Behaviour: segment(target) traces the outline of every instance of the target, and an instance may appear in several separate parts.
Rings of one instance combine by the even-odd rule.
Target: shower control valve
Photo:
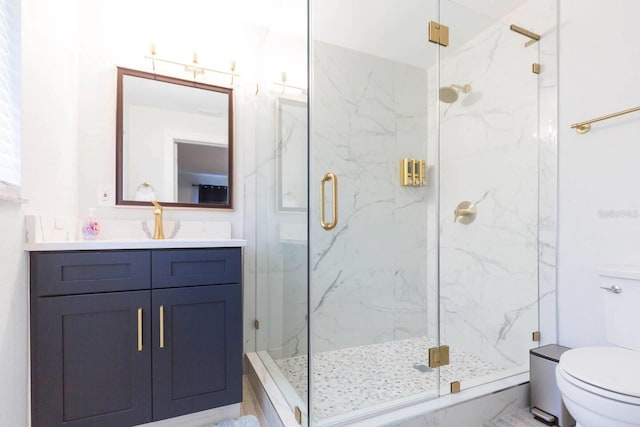
[[[462,224],[468,224],[472,223],[475,219],[477,214],[477,210],[475,206],[472,202],[468,201],[463,201],[458,205],[454,211],[454,222],[458,222]]]

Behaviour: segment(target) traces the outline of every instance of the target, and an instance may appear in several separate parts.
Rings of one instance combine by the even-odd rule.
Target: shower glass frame
[[[539,330],[539,280],[553,284],[553,266],[546,271],[544,247],[555,240],[555,115],[554,94],[540,95],[540,79],[530,71],[531,62],[541,63],[539,43],[525,47],[526,38],[510,31],[508,21],[485,15],[491,27],[478,32],[479,49],[491,50],[499,40],[510,60],[488,74],[499,82],[517,72],[522,85],[493,87],[489,79],[470,74],[490,65],[480,57],[474,62],[450,51],[464,51],[473,41],[456,39],[455,31],[463,14],[476,20],[478,10],[469,10],[452,0],[435,0],[427,5],[436,21],[452,25],[451,46],[444,48],[425,42],[425,49],[433,58],[434,66],[423,70],[423,76],[412,75],[416,70],[345,47],[340,48],[312,38],[313,28],[325,25],[314,19],[314,8],[323,2],[310,2],[308,17],[309,87],[308,117],[308,212],[296,213],[279,212],[277,222],[263,225],[272,240],[283,221],[299,223],[306,218],[305,255],[308,263],[306,304],[299,299],[295,306],[305,305],[309,361],[297,360],[308,387],[306,393],[294,385],[282,360],[287,358],[286,350],[258,352],[286,396],[293,414],[300,407],[303,425],[334,425],[451,393],[451,381],[459,380],[462,390],[527,371],[528,349],[540,344],[531,340],[531,332]],[[316,377],[332,352],[342,359],[345,351],[362,355],[365,347],[381,347],[423,337],[431,338],[435,345],[450,345],[453,366],[461,348],[465,358],[502,357],[509,362],[490,375],[483,372],[457,377],[449,375],[448,368],[433,368],[437,384],[427,392],[410,393],[328,414],[320,406],[331,395]],[[525,206],[534,217],[527,217],[518,247],[526,246],[527,284],[495,281],[478,278],[477,272],[466,276],[454,268],[474,233],[482,230],[490,236],[504,232],[487,224],[488,216],[509,204],[518,208]],[[483,183],[491,188],[482,190],[481,169],[473,171],[473,162],[462,167],[459,142],[468,143],[473,153],[473,140],[456,132],[469,124],[464,121],[502,114],[507,123],[515,120],[506,113],[515,110],[526,124],[511,142],[499,140],[500,135],[475,140],[479,145],[496,143],[492,149],[508,159],[513,153],[511,145],[526,145],[524,169],[532,175],[525,182],[527,201],[519,201],[514,188],[500,188],[496,182]],[[329,171],[338,176],[339,223],[335,230],[325,231],[318,224],[320,180]],[[425,187],[401,188],[397,168],[404,157],[427,160],[428,172]],[[287,316],[289,294],[282,275],[291,270],[280,264],[279,279],[284,285],[271,296],[281,311],[270,315],[285,328],[290,326]],[[377,146],[385,143],[367,122],[367,113],[382,125],[397,120],[392,150],[376,153]],[[478,210],[475,222],[464,225],[453,221],[456,204],[468,199]],[[514,271],[500,256],[476,249],[466,252],[471,259],[486,256],[490,266],[503,266],[505,275],[516,277],[523,271]],[[457,99],[451,103],[438,102],[440,87],[457,88]],[[258,244],[257,252],[272,257],[287,257],[288,251]],[[511,290],[525,297],[522,301],[490,300],[491,295],[504,295]],[[521,110],[522,91],[534,102],[529,116]],[[258,267],[258,283],[272,283],[273,276]],[[422,232],[424,247],[406,246],[406,242]],[[425,363],[413,358],[409,366],[420,376]],[[485,321],[482,334],[469,335],[474,325]],[[477,149],[479,167],[490,164]],[[287,261],[298,266],[303,251]],[[369,218],[361,217],[369,207],[378,205]],[[277,156],[282,141],[277,138],[273,156]],[[267,187],[278,182],[259,175],[258,180],[265,178]],[[267,111],[275,104],[275,95],[267,101]],[[421,215],[419,226],[405,227]],[[554,225],[541,229],[543,217]],[[421,93],[425,99],[411,98],[411,92]],[[397,118],[417,117],[416,122],[402,121]],[[488,301],[484,312],[473,309]],[[548,134],[542,133],[542,119],[548,127]],[[424,206],[423,210],[404,209],[408,206]],[[375,104],[384,106],[375,117]],[[403,81],[418,82],[402,88]],[[500,199],[500,191],[513,197]],[[338,68],[349,71],[344,75],[337,74]],[[496,306],[503,304],[505,308],[497,314]],[[395,276],[385,276],[390,266]],[[542,101],[547,108],[540,118]],[[385,250],[394,259],[383,259]],[[305,356],[304,350],[289,357]],[[411,278],[394,279],[407,273]],[[373,229],[378,240],[370,239]],[[325,199],[327,212],[332,204]],[[387,158],[386,165],[376,155]],[[505,234],[518,235],[517,229]]]

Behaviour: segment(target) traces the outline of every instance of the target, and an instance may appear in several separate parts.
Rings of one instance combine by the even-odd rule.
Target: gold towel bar
[[[591,124],[596,122],[605,120],[616,117],[636,111],[640,111],[640,106],[607,115],[593,119],[577,123],[571,125],[571,128],[575,129],[578,134],[584,134],[588,132],[591,128]]]

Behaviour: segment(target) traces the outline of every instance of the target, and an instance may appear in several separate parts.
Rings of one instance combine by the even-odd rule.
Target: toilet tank
[[[610,344],[634,350],[640,350],[640,293],[640,266],[608,266],[599,271],[600,279],[600,291],[603,303],[607,340]]]

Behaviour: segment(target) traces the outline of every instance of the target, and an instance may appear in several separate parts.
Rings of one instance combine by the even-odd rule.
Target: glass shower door
[[[267,137],[256,153],[259,166],[256,171],[257,185],[258,233],[257,245],[260,256],[256,257],[257,287],[258,297],[257,318],[262,320],[256,327],[256,334],[259,356],[283,395],[292,412],[306,407],[308,398],[308,330],[307,253],[307,151],[308,147],[307,104],[306,94],[289,91],[285,94],[271,91],[264,95],[258,107],[262,115],[274,117],[274,127],[267,132],[260,128],[259,135],[275,136],[275,144]]]
[[[450,45],[440,49],[439,128],[439,227],[440,341],[450,347],[450,365],[441,368],[442,394],[456,389],[456,382],[464,389],[528,371],[528,350],[536,345],[531,334],[538,329],[538,75],[531,70],[538,61],[538,43],[511,29],[511,24],[526,26],[526,10],[493,8],[460,1],[441,1],[441,22],[450,26]]]
[[[436,46],[426,41],[426,24],[437,15],[437,1],[429,1],[417,6],[385,0],[329,1],[311,1],[310,128],[309,234],[311,418],[313,425],[329,425],[384,410],[396,405],[437,397],[439,371],[428,367],[428,348],[437,344],[437,301],[434,297],[436,282],[428,282],[428,211],[436,209],[433,186],[426,175],[425,185],[402,185],[401,170],[404,158],[412,165],[425,161],[425,168],[435,161],[427,156],[429,117],[435,113],[435,98],[429,97],[429,70],[436,66]]]

